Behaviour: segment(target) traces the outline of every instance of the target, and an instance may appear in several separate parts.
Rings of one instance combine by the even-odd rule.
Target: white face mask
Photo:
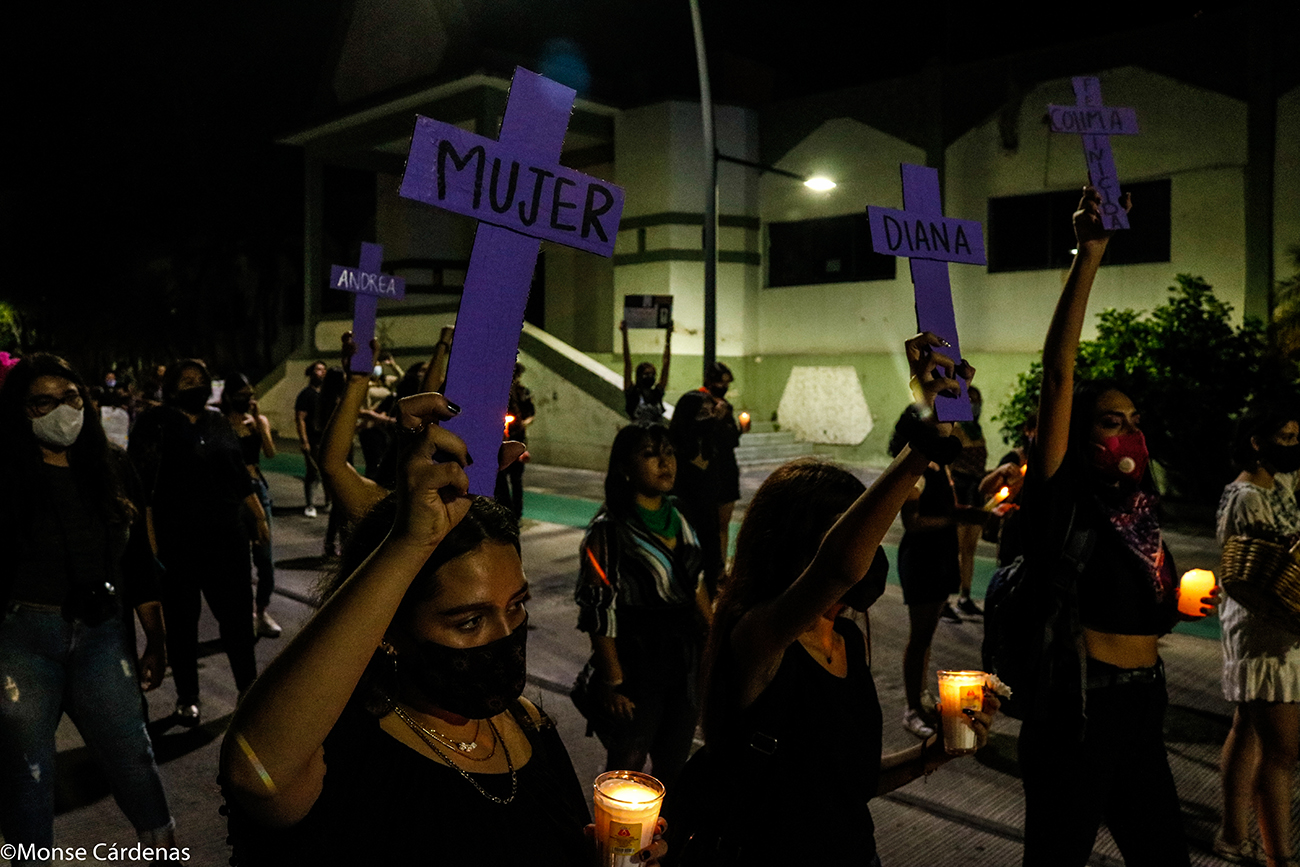
[[[50,446],[66,448],[75,443],[82,429],[84,421],[83,409],[74,408],[66,404],[61,404],[45,415],[32,420],[32,430],[37,439]]]

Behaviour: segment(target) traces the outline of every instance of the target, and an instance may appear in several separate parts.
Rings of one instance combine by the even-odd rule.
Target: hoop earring
[[[395,678],[397,674],[398,660],[398,654],[394,647],[386,640],[382,640],[380,646],[380,648],[390,660],[391,664],[391,673]]]

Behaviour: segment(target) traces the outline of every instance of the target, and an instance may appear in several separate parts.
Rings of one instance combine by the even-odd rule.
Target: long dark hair
[[[102,518],[112,523],[130,523],[135,516],[135,509],[125,494],[123,484],[115,467],[99,416],[84,380],[63,358],[49,353],[36,353],[25,357],[10,370],[0,391],[0,476],[0,497],[11,506],[18,520],[2,522],[9,532],[21,531],[31,518],[32,511],[21,507],[40,486],[39,475],[44,456],[24,410],[31,388],[37,379],[46,376],[63,378],[73,383],[83,400],[83,427],[76,441],[67,450],[68,462],[77,488]]]
[[[223,414],[228,414],[234,411],[231,402],[231,395],[247,387],[251,387],[251,383],[245,374],[241,372],[231,372],[226,375],[220,401],[220,409]]]
[[[607,473],[604,484],[606,509],[613,516],[620,519],[628,519],[634,511],[636,491],[629,477],[628,469],[634,455],[648,444],[658,451],[672,447],[667,429],[660,425],[630,425],[620,429],[611,446]]]
[[[708,395],[698,390],[687,393],[680,398],[673,410],[673,415],[668,428],[670,437],[679,461],[690,461],[701,455],[706,461],[712,459],[714,448],[714,433],[716,420],[709,418],[701,420],[697,419],[706,400],[710,399]]]
[[[863,483],[841,466],[814,459],[800,459],[781,466],[764,481],[748,507],[738,535],[733,566],[718,601],[705,652],[702,687],[706,739],[723,735],[737,710],[738,686],[735,682],[735,664],[727,648],[731,633],[742,616],[753,608],[778,596],[798,578],[811,562],[828,530],[865,490]]]
[[[409,586],[393,619],[394,624],[401,622],[414,606],[436,594],[439,588],[437,572],[446,562],[472,551],[488,540],[505,543],[520,551],[519,527],[511,511],[491,498],[474,496],[467,514],[437,546]],[[375,506],[356,526],[347,541],[336,571],[323,577],[317,588],[317,595],[323,605],[379,546],[392,529],[397,510],[396,495],[390,495]],[[372,714],[382,716],[391,710],[391,698],[396,692],[393,664],[384,652],[377,648],[354,694]]]
[[[1263,441],[1275,435],[1290,421],[1300,421],[1300,410],[1294,405],[1282,405],[1272,403],[1254,408],[1247,411],[1238,422],[1232,442],[1231,457],[1234,465],[1240,470],[1253,470],[1259,462],[1259,455],[1251,441],[1253,437]]]

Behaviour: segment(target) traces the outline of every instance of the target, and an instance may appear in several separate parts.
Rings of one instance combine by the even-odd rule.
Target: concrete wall
[[[1149,309],[1163,302],[1176,273],[1202,274],[1240,316],[1245,294],[1244,222],[1245,104],[1138,68],[1122,68],[1101,74],[1107,104],[1137,106],[1143,135],[1111,138],[1122,182],[1169,178],[1172,183],[1171,262],[1107,267],[1099,277],[1090,309],[1094,314],[1109,306]],[[876,427],[860,447],[825,447],[844,459],[878,463],[898,412],[906,399],[901,344],[915,329],[910,278],[905,261],[900,261],[896,280],[757,290],[758,330],[737,373],[750,413],[765,420],[776,407],[792,366],[851,364],[857,369]],[[1074,102],[1069,79],[1039,85],[1025,97],[1018,119],[1019,147],[1004,150],[995,117],[953,142],[947,152],[945,213],[985,222],[989,197],[1037,193],[1082,185],[1087,177],[1080,143],[1072,137],[1051,134],[1042,120],[1046,104]],[[992,274],[982,267],[951,265],[955,309],[965,355],[980,369],[976,380],[985,393],[985,423],[998,411],[1018,376],[1036,358],[1065,274],[1054,270]],[[869,203],[900,207],[899,162],[925,162],[921,150],[856,121],[830,118],[788,154],[779,166],[805,172],[823,171],[840,183],[834,191],[818,196],[778,176],[763,177],[760,214],[765,222],[854,213]],[[1300,241],[1300,93],[1292,91],[1279,104],[1277,219],[1279,277],[1290,273],[1284,247]],[[1095,335],[1095,317],[1089,317],[1084,336]]]
[[[698,103],[667,102],[622,112],[616,120],[615,145],[620,184],[628,191],[623,223],[670,214],[693,216],[697,223],[655,221],[641,228],[621,229],[617,242],[614,285],[615,328],[625,294],[673,294],[676,351],[701,356],[703,344],[703,304],[702,217],[708,189],[708,164],[703,154],[701,117]],[[725,163],[719,163],[718,212],[724,222],[717,239],[722,259],[717,274],[717,351],[720,356],[746,354],[746,340],[752,340],[756,323],[755,297],[759,286],[757,229],[725,225],[728,217],[747,217],[756,223],[758,215],[758,174],[753,170]],[[757,120],[752,112],[737,107],[717,106],[714,114],[718,151],[742,159],[757,160]],[[631,334],[633,352],[653,352],[654,334],[643,332]],[[725,261],[732,254],[748,253],[754,261],[750,264]],[[621,338],[612,330],[613,350],[619,351]]]

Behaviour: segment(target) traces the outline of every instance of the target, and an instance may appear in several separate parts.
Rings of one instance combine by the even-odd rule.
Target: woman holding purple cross
[[[1163,718],[1168,701],[1158,641],[1177,622],[1179,578],[1159,527],[1156,496],[1137,406],[1115,382],[1074,382],[1075,360],[1091,288],[1112,233],[1103,227],[1099,194],[1088,187],[1073,218],[1078,248],[1046,337],[1037,433],[1031,449],[1023,498],[1025,561],[1039,570],[1027,574],[1047,581],[1060,568],[1064,551],[1080,530],[1090,531],[1092,542],[1065,602],[1078,634],[1063,630],[1071,658],[1052,669],[1051,687],[1025,718],[1018,745],[1026,803],[1024,863],[1027,867],[1081,867],[1089,861],[1101,822],[1105,822],[1128,865],[1189,865],[1178,796],[1163,741]],[[1214,594],[1202,600],[1202,617],[1217,603]]]

